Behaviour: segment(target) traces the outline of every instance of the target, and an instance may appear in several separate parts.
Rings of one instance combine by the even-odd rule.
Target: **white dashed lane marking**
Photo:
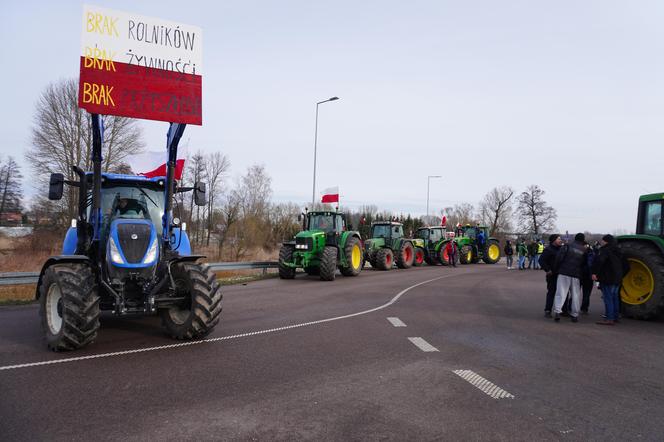
[[[388,317],[387,320],[395,327],[406,327],[406,324],[398,318],[396,317]]]
[[[504,390],[471,370],[454,370],[453,372],[486,394],[496,399],[501,399],[506,398],[513,399],[515,396]]]
[[[420,337],[409,337],[408,339],[416,346],[421,350],[425,352],[438,352],[439,350],[435,347],[428,343],[427,341]]]

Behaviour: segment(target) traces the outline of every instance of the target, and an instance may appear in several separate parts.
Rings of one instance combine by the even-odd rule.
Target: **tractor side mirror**
[[[197,206],[203,206],[207,203],[206,190],[206,183],[202,182],[196,182],[194,186],[194,201]]]
[[[301,222],[302,220],[302,214],[298,214],[297,220],[299,221],[297,222]]]
[[[63,174],[59,173],[52,173],[50,177],[49,186],[49,194],[48,196],[49,200],[60,200],[63,195],[64,182],[64,178]]]

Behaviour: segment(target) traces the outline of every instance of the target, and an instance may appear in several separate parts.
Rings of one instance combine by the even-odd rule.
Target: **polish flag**
[[[337,185],[336,187],[328,188],[323,190],[322,192],[322,196],[321,203],[338,203],[339,201],[339,189]]]
[[[132,157],[130,165],[135,174],[144,176],[150,178],[166,176],[166,172],[167,152],[165,151],[150,151],[139,154]],[[177,180],[181,180],[184,168],[185,161],[183,152],[179,150],[178,153],[178,158],[176,159],[175,178]]]
[[[441,226],[445,227],[447,222],[447,220],[446,216],[443,216],[441,222]]]

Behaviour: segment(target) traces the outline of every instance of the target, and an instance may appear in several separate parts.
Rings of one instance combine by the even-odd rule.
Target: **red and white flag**
[[[165,151],[149,151],[133,156],[130,161],[130,165],[135,174],[144,176],[150,178],[166,176],[166,172],[167,152]],[[178,158],[176,159],[175,180],[181,180],[184,168],[185,161],[184,156],[184,152],[178,150]]]
[[[322,196],[321,203],[338,203],[339,201],[339,190],[338,185],[334,187],[325,189],[322,192]]]
[[[447,222],[447,220],[446,216],[442,216],[441,225],[441,226],[445,227]]]

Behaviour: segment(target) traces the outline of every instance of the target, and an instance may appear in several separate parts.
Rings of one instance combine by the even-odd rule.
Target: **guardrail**
[[[207,263],[213,271],[240,270],[262,269],[263,273],[267,273],[267,269],[278,268],[278,262],[274,261],[261,261],[257,262],[229,262]],[[4,273],[0,273],[0,286],[35,284],[38,282],[39,272],[8,272]]]

